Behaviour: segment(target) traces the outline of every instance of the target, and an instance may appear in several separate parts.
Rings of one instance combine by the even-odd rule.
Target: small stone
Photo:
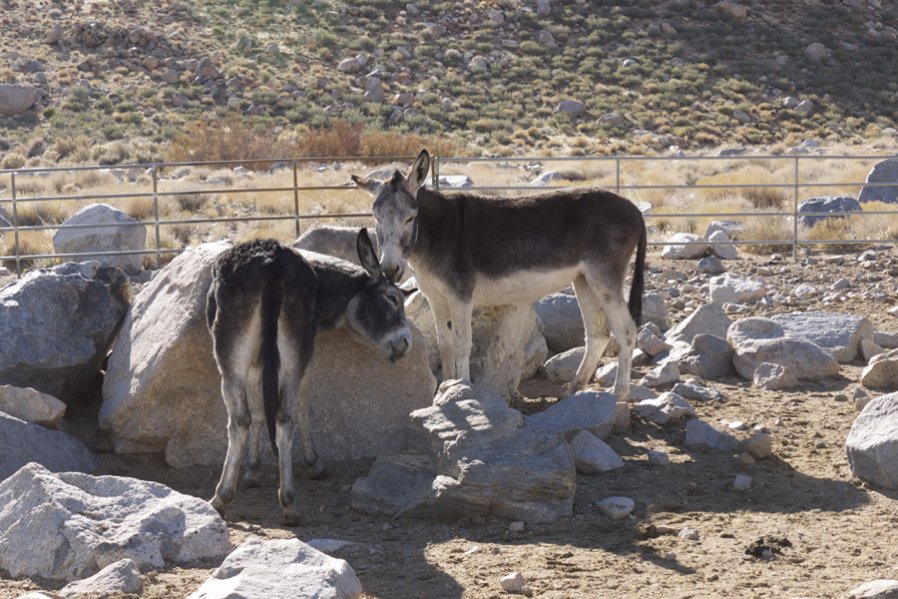
[[[751,455],[754,459],[759,460],[766,459],[772,455],[772,438],[767,432],[757,432],[743,442],[743,449]]]
[[[750,489],[752,484],[752,479],[749,475],[740,474],[736,476],[733,484],[733,488],[739,491],[746,491]]]
[[[747,451],[743,451],[737,456],[737,460],[738,460],[740,464],[748,466],[748,465],[752,465],[756,463],[756,461]]]
[[[514,521],[509,524],[508,529],[510,532],[515,533],[523,532],[525,529],[525,523],[522,521]]]
[[[524,589],[524,580],[523,575],[519,572],[515,572],[505,576],[500,579],[500,585],[505,592],[517,594],[523,593]]]
[[[670,458],[668,454],[662,451],[653,450],[649,450],[647,454],[648,460],[650,464],[660,466],[665,466],[670,464]]]
[[[607,498],[598,502],[598,506],[601,512],[613,520],[620,520],[629,516],[635,507],[635,502],[631,498],[616,496]]]
[[[700,540],[700,534],[697,528],[691,527],[685,527],[681,529],[677,535],[679,538],[689,540],[696,541]]]

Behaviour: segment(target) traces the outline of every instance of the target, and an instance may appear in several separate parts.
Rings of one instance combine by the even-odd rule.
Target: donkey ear
[[[419,154],[411,168],[410,173],[406,176],[408,189],[414,194],[426,181],[427,175],[430,169],[430,156],[425,148]]]
[[[360,188],[364,190],[373,196],[377,196],[383,183],[378,181],[355,175],[351,175],[351,180]]]
[[[362,228],[359,232],[357,239],[357,250],[359,259],[362,266],[371,276],[376,277],[382,276],[382,272],[379,261],[366,228]]]

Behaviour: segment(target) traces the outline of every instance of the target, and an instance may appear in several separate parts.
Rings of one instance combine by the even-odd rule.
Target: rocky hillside
[[[880,0],[804,0],[786,3],[763,0],[704,2],[693,0],[491,0],[392,2],[385,0],[206,0],[186,1],[99,0],[0,0],[0,101],[0,159],[5,167],[63,161],[134,161],[164,157],[168,144],[191,123],[237,116],[260,125],[270,136],[328,127],[337,119],[364,123],[367,127],[454,137],[472,154],[665,152],[671,145],[692,151],[724,144],[791,145],[807,138],[860,142],[890,129],[898,101],[898,5]]]

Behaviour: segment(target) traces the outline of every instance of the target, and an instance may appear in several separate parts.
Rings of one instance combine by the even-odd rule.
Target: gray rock
[[[484,306],[475,308],[472,317],[472,348],[470,358],[471,377],[478,385],[492,389],[506,398],[510,398],[526,375],[531,376],[544,362],[548,351],[544,342],[539,320],[533,306],[525,304],[503,306]],[[432,370],[436,373],[441,365],[432,311],[424,295],[419,293],[406,300],[405,309],[408,320],[422,332],[428,361]]]
[[[736,451],[738,447],[738,441],[729,434],[719,431],[709,424],[697,419],[689,419],[686,425],[686,432],[685,445],[688,447],[701,447],[730,452]]]
[[[725,267],[718,256],[707,256],[700,259],[697,264],[698,271],[710,275],[717,275],[726,271]]]
[[[646,292],[643,297],[643,304],[642,319],[643,323],[655,323],[663,333],[670,328],[668,312],[663,296],[654,292]]]
[[[885,349],[894,349],[898,348],[898,334],[878,331],[874,332],[874,342],[878,345]]]
[[[728,260],[733,260],[739,258],[739,253],[737,248],[730,237],[725,231],[717,230],[712,233],[707,239],[710,247],[714,254],[721,259]]]
[[[581,116],[585,111],[585,104],[576,100],[563,100],[557,104],[553,111],[557,113],[562,113],[574,118]]]
[[[793,313],[772,315],[771,319],[782,327],[785,336],[800,339],[806,339],[829,351],[839,363],[850,363],[858,356],[860,339],[874,339],[874,327],[867,318],[846,314],[826,312],[797,312]]]
[[[513,594],[520,594],[524,593],[525,587],[525,583],[523,575],[519,572],[514,572],[501,578],[499,582],[501,587],[505,592]]]
[[[0,484],[0,504],[5,508],[0,514],[0,567],[14,577],[40,577],[56,581],[72,581],[92,575],[104,567],[125,558],[132,559],[139,568],[156,568],[224,557],[231,550],[226,524],[208,502],[178,493],[160,484],[115,476],[98,477],[72,472],[53,474],[38,464],[29,464]]]
[[[647,458],[650,464],[658,466],[665,466],[670,464],[670,459],[668,454],[662,451],[650,450],[647,453]]]
[[[585,339],[585,333],[580,308],[575,296],[562,293],[553,293],[539,300],[535,304],[536,313],[543,325],[543,333],[549,350],[556,353],[563,352],[576,347],[582,347]]]
[[[611,432],[615,419],[615,405],[617,401],[614,395],[609,393],[590,391],[582,391],[563,398],[544,411],[526,417],[527,426],[537,431],[560,434],[569,439],[581,430],[586,430],[601,439],[607,439]]]
[[[222,242],[202,245],[178,256],[141,289],[121,329],[110,359],[103,388],[104,401],[99,416],[101,427],[112,432],[117,453],[162,452],[171,466],[220,465],[227,447],[227,415],[220,394],[220,377],[212,355],[212,342],[205,323],[205,300],[211,280],[210,266],[228,244]],[[321,332],[316,339],[315,352],[303,382],[312,413],[311,432],[318,454],[324,461],[370,458],[385,450],[401,446],[400,432],[410,410],[430,404],[436,384],[426,360],[424,341],[419,331],[413,330],[413,349],[401,360],[390,362],[354,341],[343,331]],[[263,443],[263,459],[272,459],[268,445]]]
[[[56,232],[53,238],[54,249],[57,254],[77,253],[85,255],[68,259],[79,262],[96,261],[105,265],[118,267],[130,274],[140,273],[144,256],[140,254],[114,255],[99,255],[91,252],[140,251],[145,250],[146,229],[145,225],[117,209],[106,204],[92,204],[81,209],[65,221]]]
[[[67,585],[59,591],[59,595],[64,598],[77,597],[84,595],[111,596],[119,596],[125,594],[141,594],[143,590],[143,584],[138,567],[133,560],[127,558],[115,562],[107,566],[91,577],[73,582]]]
[[[574,436],[570,443],[575,465],[578,472],[585,474],[593,474],[606,472],[625,466],[622,458],[609,446],[603,441],[588,431],[581,431]]]
[[[880,487],[888,489],[898,489],[898,392],[878,397],[868,403],[854,421],[847,437],[846,448],[849,464],[854,475],[861,479]]]
[[[878,201],[889,203],[898,203],[898,159],[892,158],[880,162],[874,166],[868,174],[866,180],[866,185],[862,188],[858,198],[859,203]]]
[[[689,352],[678,359],[678,366],[681,374],[692,374],[707,380],[719,380],[734,375],[732,360],[734,353],[732,348],[727,340],[719,336],[706,334],[696,334],[693,339]]]
[[[666,332],[665,339],[672,343],[678,341],[691,343],[697,334],[711,335],[722,338],[727,337],[727,332],[732,322],[720,304],[716,303],[710,303],[699,307],[685,319]]]
[[[195,76],[202,80],[215,79],[221,76],[218,69],[209,57],[203,57],[198,62],[194,71]]]
[[[585,352],[585,347],[577,347],[558,354],[547,360],[543,368],[544,375],[548,381],[566,383],[572,381]]]
[[[733,484],[733,488],[738,491],[746,491],[750,489],[752,484],[752,479],[750,476],[743,474],[738,474],[735,478]]]
[[[778,390],[792,388],[799,386],[800,384],[793,374],[783,366],[779,364],[767,363],[761,363],[756,368],[753,375],[753,384],[758,387],[770,390]]]
[[[25,421],[38,424],[52,428],[56,428],[66,411],[66,405],[58,399],[50,395],[42,393],[32,388],[23,388],[6,385],[0,385],[0,411],[6,414]]]
[[[711,249],[704,239],[697,235],[686,233],[674,233],[667,241],[661,253],[663,259],[694,259],[702,257]]]
[[[524,420],[520,413],[508,407],[498,395],[486,389],[476,388],[463,380],[443,383],[432,407],[414,411],[410,416],[413,440],[420,452],[416,454],[381,454],[367,476],[356,481],[352,490],[352,502],[355,509],[397,516],[435,515],[443,517],[491,515],[528,522],[544,522],[571,515],[576,481],[576,474],[569,446],[560,435],[546,427],[524,426]]]
[[[636,346],[650,356],[655,356],[665,351],[669,350],[672,346],[662,338],[662,334],[659,327],[655,323],[651,322],[641,327],[637,335]]]
[[[836,196],[827,196],[825,197],[815,197],[804,201],[799,204],[798,209],[799,214],[806,214],[806,216],[800,216],[799,221],[803,226],[812,227],[817,223],[824,220],[835,218],[844,218],[849,214],[863,211],[860,204],[857,200],[852,197]],[[814,213],[827,213],[825,214],[812,214]]]
[[[872,358],[867,366],[862,370],[860,381],[863,386],[867,388],[890,392],[898,390],[898,350],[892,350],[876,356]]]
[[[672,421],[679,421],[689,417],[695,417],[696,413],[693,407],[681,396],[672,392],[666,392],[653,399],[641,400],[632,410],[646,420],[662,425]]]
[[[714,303],[748,303],[762,298],[768,291],[763,281],[735,275],[727,272],[710,279],[709,284],[710,301]]]
[[[671,389],[671,393],[675,393],[689,400],[698,401],[724,401],[724,395],[718,390],[705,387],[693,382],[686,382],[684,383],[678,383]]]
[[[601,512],[613,520],[620,520],[626,518],[631,514],[635,507],[635,503],[631,498],[615,496],[616,497],[609,497],[598,502],[597,504]]]
[[[127,277],[117,268],[101,266],[95,263],[81,264],[67,263],[49,269],[33,271],[0,291],[0,338],[4,339],[0,351],[0,383],[23,387],[31,387],[70,403],[82,395],[98,372],[128,307],[127,290]]]
[[[660,364],[648,372],[639,382],[640,385],[652,388],[663,386],[676,382],[680,376],[680,371],[676,360],[670,360]]]
[[[876,356],[881,354],[886,350],[870,339],[860,339],[859,349],[862,359],[866,364]]]
[[[799,380],[814,381],[834,376],[840,372],[839,363],[833,358],[831,353],[812,342],[805,339],[786,337],[782,326],[774,320],[758,317],[749,317],[735,322],[728,331],[727,338],[734,350],[733,365],[739,375],[747,379],[753,379],[755,371],[760,364],[766,362],[782,365]]]
[[[534,179],[528,184],[532,186],[543,187],[555,182],[564,181],[565,179],[564,175],[556,171],[546,171]]]
[[[811,115],[814,111],[816,107],[812,101],[806,99],[799,102],[797,106],[794,108],[794,112],[800,116],[807,117]]]
[[[293,247],[304,250],[332,256],[360,265],[356,243],[361,227],[322,225],[307,230],[292,243]],[[379,254],[376,236],[371,234],[370,238],[375,252]]]
[[[880,579],[863,583],[850,591],[847,595],[852,599],[898,599],[898,580],[888,579]]]
[[[253,538],[246,541],[227,557],[206,582],[190,595],[187,599],[231,599],[240,598],[293,599],[297,596],[336,599],[352,599],[360,596],[363,590],[361,583],[352,569],[346,561],[328,556],[297,539],[284,539],[262,540]]]
[[[42,465],[46,469],[56,472],[65,471],[74,471],[89,472],[98,469],[97,461],[91,452],[77,439],[59,431],[50,430],[42,426],[30,423],[0,412],[0,480],[7,479],[24,466],[32,462]]]
[[[467,175],[462,174],[460,175],[441,175],[438,180],[441,187],[458,188],[465,188],[474,186],[473,180]]]
[[[16,116],[24,113],[32,107],[37,100],[37,89],[30,86],[4,84],[0,84],[0,117]]]
[[[757,460],[766,459],[772,455],[772,438],[770,434],[762,431],[758,431],[742,442],[740,447],[745,451],[753,458]]]

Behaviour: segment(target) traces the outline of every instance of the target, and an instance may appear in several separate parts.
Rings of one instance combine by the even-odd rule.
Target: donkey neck
[[[460,204],[438,192],[422,187],[417,194],[417,236],[409,256],[411,262],[425,260],[434,253],[434,248],[438,246],[442,237],[456,230],[460,224],[462,215],[459,214]]]

